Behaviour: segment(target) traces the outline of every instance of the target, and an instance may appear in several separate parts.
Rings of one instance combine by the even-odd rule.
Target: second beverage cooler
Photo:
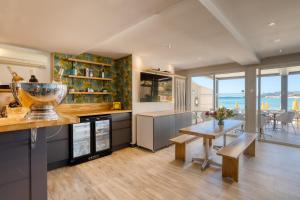
[[[111,115],[105,115],[101,116],[84,117],[80,118],[80,123],[76,124],[70,125],[70,164],[76,164],[80,163],[100,157],[111,154]]]

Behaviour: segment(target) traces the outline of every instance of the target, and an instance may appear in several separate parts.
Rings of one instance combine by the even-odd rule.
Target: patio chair
[[[206,121],[212,120],[210,119],[212,118],[208,116],[207,117],[206,112],[201,112],[201,118],[203,122]]]
[[[197,112],[193,111],[192,112],[192,124],[197,124]]]
[[[288,130],[289,124],[291,124],[295,134],[296,134],[296,132],[295,128],[293,124],[293,121],[295,117],[295,112],[289,111],[290,112],[286,112],[279,115],[276,120],[278,121],[276,122],[280,122],[283,129],[284,124],[286,127],[288,132]]]
[[[245,121],[245,115],[241,113],[235,113],[235,116],[231,119]],[[244,131],[244,124],[242,124],[240,129],[236,129],[235,132],[236,133],[243,133]]]
[[[267,125],[268,117],[264,115],[261,115],[261,119],[260,123],[261,121],[261,126],[260,126],[264,131],[265,126]]]
[[[295,113],[295,117],[294,120],[296,121],[297,129],[299,127],[299,123],[298,123],[300,118],[300,114],[299,111],[296,111]]]
[[[267,135],[271,136],[273,135],[267,134],[265,132],[266,126],[268,125],[269,121],[269,117],[264,114],[261,114],[260,124],[260,128],[259,132],[261,140],[263,137],[265,140],[265,135]]]

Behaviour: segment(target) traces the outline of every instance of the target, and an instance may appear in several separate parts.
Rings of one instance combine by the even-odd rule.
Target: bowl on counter
[[[63,84],[57,83],[12,83],[11,85],[12,93],[16,99],[22,106],[30,108],[29,112],[25,116],[26,119],[38,120],[42,119],[43,120],[54,120],[59,119],[59,117],[55,110],[55,107],[60,104],[65,97],[67,93],[67,86]]]

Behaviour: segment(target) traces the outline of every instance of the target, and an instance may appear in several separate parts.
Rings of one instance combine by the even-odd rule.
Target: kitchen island
[[[192,113],[189,111],[160,111],[158,112],[153,112],[141,113],[137,115],[137,145],[144,148],[148,149],[154,152],[168,146],[173,143],[169,140],[179,135],[179,129],[192,125]]]
[[[114,121],[122,120],[119,124],[124,124],[124,113],[130,113],[130,110],[121,110],[117,111],[107,110],[99,110],[95,109],[92,111],[82,111],[72,113],[59,111],[60,119],[56,120],[25,120],[19,115],[16,117],[8,116],[10,117],[0,119],[0,178],[0,199],[5,199],[40,200],[47,200],[47,166],[49,159],[49,147],[56,150],[58,143],[52,139],[48,141],[46,136],[53,133],[57,127],[63,127],[62,130],[68,130],[68,124],[78,123],[80,115],[81,116],[112,114],[117,114],[113,118]],[[117,128],[118,123],[116,123],[115,128]],[[62,138],[62,135],[56,136]],[[129,134],[131,135],[131,128]],[[51,154],[56,154],[55,152]]]
[[[62,115],[60,119],[56,120],[26,120],[21,117],[15,117],[9,116],[9,118],[0,118],[0,176],[0,199],[7,199],[38,200],[47,200],[47,157],[46,134],[46,128],[52,126],[62,125],[76,123],[78,122],[78,118],[73,116]]]

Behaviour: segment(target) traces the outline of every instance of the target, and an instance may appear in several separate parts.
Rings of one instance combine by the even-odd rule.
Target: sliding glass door
[[[258,97],[258,120],[258,127],[262,135],[261,139],[281,144],[296,145],[300,147],[300,133],[298,124],[299,114],[299,109],[300,91],[299,87],[300,83],[300,67],[289,67],[285,68],[281,68],[260,70],[258,77]]]
[[[291,111],[299,111],[300,93],[300,68],[298,72],[293,72],[288,75],[288,110]]]
[[[274,70],[269,71],[267,70],[262,70],[261,73],[262,73],[261,78],[261,101],[260,99],[261,105],[260,104],[261,110],[280,110],[282,109],[281,100],[281,77],[279,73],[274,73]]]

